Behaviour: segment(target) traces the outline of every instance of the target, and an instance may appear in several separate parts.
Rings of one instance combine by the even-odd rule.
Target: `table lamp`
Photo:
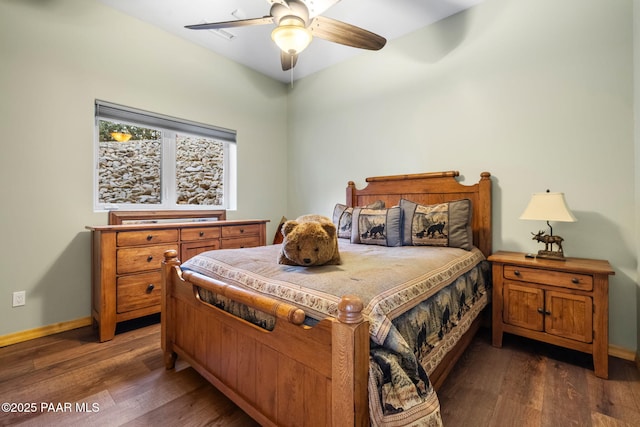
[[[578,221],[568,207],[564,197],[564,193],[552,192],[548,190],[544,193],[534,193],[527,207],[520,217],[520,219],[546,221],[550,231],[547,236],[542,230],[537,233],[532,233],[534,240],[545,244],[545,249],[538,252],[537,258],[560,260],[564,261],[565,259],[562,246],[563,238],[554,234],[550,221],[569,222],[574,222]],[[557,247],[557,250],[553,250],[554,243]]]

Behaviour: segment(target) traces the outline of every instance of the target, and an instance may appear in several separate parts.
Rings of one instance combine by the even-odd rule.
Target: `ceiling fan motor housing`
[[[296,17],[303,21],[305,27],[309,26],[309,12],[305,4],[297,0],[288,0],[288,7],[278,3],[273,4],[271,8],[270,13],[273,17],[276,24],[280,25],[283,19],[291,17]]]

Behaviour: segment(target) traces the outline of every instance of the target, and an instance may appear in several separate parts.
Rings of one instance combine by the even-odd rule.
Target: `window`
[[[95,107],[95,165],[94,206],[96,210],[188,209],[235,209],[236,193],[236,131],[183,120],[96,100]]]

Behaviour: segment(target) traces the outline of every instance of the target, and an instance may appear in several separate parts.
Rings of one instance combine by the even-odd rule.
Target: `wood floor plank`
[[[120,394],[116,391],[111,393],[116,405],[83,418],[89,425],[98,425],[108,419],[110,424],[119,426],[130,422],[170,403],[176,399],[195,390],[207,382],[192,369],[188,368],[178,372],[160,372],[153,381],[133,392],[125,394]],[[168,419],[161,425],[181,425],[169,422],[185,414],[177,414]]]
[[[57,401],[41,402],[54,404],[56,406],[50,406],[42,407],[38,413],[27,419],[20,419],[20,427],[27,427],[57,426],[63,424],[67,426],[79,426],[88,427],[94,425],[99,427],[100,423],[92,423],[88,421],[87,416],[88,411],[98,410],[103,411],[109,408],[113,408],[117,405],[106,390],[85,397],[82,401],[67,401],[61,402]],[[68,408],[63,406],[63,412],[58,411],[58,403],[70,403],[73,405]],[[19,420],[13,419],[11,424]],[[100,422],[104,423],[104,419]]]
[[[512,354],[493,347],[485,340],[474,339],[456,365],[452,373],[438,392],[444,426],[488,426],[492,418],[504,379],[505,371],[502,367],[507,366],[512,358]],[[486,358],[492,360],[492,363],[479,364],[477,360]]]
[[[21,377],[26,373],[31,371],[35,368],[36,360],[43,355],[48,355],[57,354],[62,350],[66,350],[79,347],[89,340],[95,341],[95,337],[90,328],[80,328],[65,333],[64,338],[53,335],[19,343],[1,348],[3,364],[12,366],[12,370],[6,369],[0,369],[0,383],[15,378]]]
[[[591,425],[591,412],[589,408],[589,397],[587,388],[586,373],[585,369],[568,362],[547,357],[547,366],[544,378],[545,383],[544,390],[544,399],[542,411],[542,426],[556,427],[560,425],[587,427]]]
[[[455,426],[489,426],[495,410],[496,402],[499,397],[497,393],[486,393],[464,386],[456,388],[457,392],[454,396],[450,395],[441,397],[440,400],[443,423],[446,427]]]
[[[611,425],[640,425],[637,419],[637,407],[640,403],[640,373],[633,363],[610,357],[610,380],[604,380],[594,376],[592,359],[590,355],[561,348],[520,337],[505,335],[502,349],[491,348],[490,330],[481,329],[472,344],[438,393],[445,427],[525,425],[548,426],[572,426]],[[478,374],[486,369],[492,369],[503,379],[493,393],[485,393],[483,398],[469,398],[478,392],[474,382],[481,381],[485,374]],[[539,416],[533,410],[538,404],[540,393],[543,393]],[[483,414],[488,412],[496,415],[488,419]],[[608,410],[603,410],[603,400],[608,402]],[[595,392],[600,409],[593,402]],[[482,404],[482,409],[466,406]]]
[[[209,384],[201,384],[198,388],[175,399],[170,402],[142,415],[135,419],[122,425],[129,427],[142,427],[167,425],[168,419],[171,425],[192,426],[249,427],[256,427],[260,425],[239,409],[219,391]]]
[[[509,390],[509,400],[514,401],[525,407],[534,409],[539,412],[542,408],[543,404],[545,384],[537,379],[544,378],[547,365],[544,358],[534,353],[519,351],[512,351],[512,356],[505,368],[504,380],[500,388]]]
[[[517,399],[513,399],[509,396],[501,394],[498,398],[494,412],[491,419],[488,423],[483,425],[495,427],[509,426],[528,427],[539,427],[541,424],[541,410],[521,402]]]
[[[164,367],[159,323],[119,333],[112,341],[98,344],[91,326],[6,347],[0,349],[0,402],[38,403],[36,413],[0,412],[0,426],[19,424],[27,426],[163,426],[167,425],[212,426],[258,426],[247,415],[212,386],[182,359],[178,358],[175,369],[167,371]],[[610,380],[595,378],[591,356],[517,337],[505,336],[502,349],[492,347],[490,331],[482,328],[438,392],[445,427],[562,426],[627,427],[640,425],[640,373],[633,363],[610,357]],[[73,404],[73,411],[58,412],[41,409],[42,403]],[[98,412],[89,412],[93,404],[97,405]]]
[[[60,399],[76,394],[78,389],[88,390],[92,393],[105,384],[122,381],[134,377],[138,374],[143,375],[148,373],[148,368],[135,359],[146,354],[149,350],[145,347],[139,348],[127,347],[126,357],[133,359],[131,363],[123,364],[119,352],[114,352],[113,357],[107,353],[91,353],[87,359],[75,358],[44,369],[37,369],[19,378],[15,378],[0,384],[0,393],[11,391],[13,398],[20,401],[28,401],[35,396],[45,394],[51,397]]]
[[[624,421],[602,414],[598,413],[592,413],[592,423],[593,427],[636,427],[640,424],[634,423],[628,423]]]
[[[634,426],[640,426],[640,402],[638,398],[640,389],[640,383],[637,369],[633,362],[621,361],[617,363],[610,363],[610,381],[603,381],[593,375],[587,375],[587,379],[590,402],[590,408],[592,412],[592,420],[597,419],[599,424],[605,420],[612,419],[624,422]]]
[[[135,348],[140,347],[140,342],[145,342],[150,338],[155,340],[155,330],[146,328],[140,328],[124,334],[120,335],[118,341],[109,341],[102,343],[96,341],[95,335],[91,335],[92,339],[84,343],[80,346],[67,345],[59,351],[50,351],[43,354],[33,354],[34,364],[35,368],[44,368],[62,363],[70,364],[75,363],[81,365],[91,361],[91,360],[104,358],[104,353],[106,352],[112,355],[128,352]],[[158,339],[157,344],[159,349],[160,343]]]
[[[450,375],[446,382],[448,386],[441,389],[438,394],[445,394],[450,392],[455,395],[455,388],[462,384],[471,389],[481,392],[496,393],[501,387],[504,380],[505,372],[504,367],[509,364],[513,355],[511,352],[505,352],[493,347],[485,340],[474,339],[455,366],[456,376]],[[477,359],[483,359],[486,358],[491,359],[493,363],[481,364],[477,364]]]

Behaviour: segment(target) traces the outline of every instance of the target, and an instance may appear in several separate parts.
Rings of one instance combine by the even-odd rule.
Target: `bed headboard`
[[[349,181],[346,192],[346,204],[351,207],[363,206],[382,199],[389,206],[398,205],[400,199],[404,198],[422,204],[435,204],[467,198],[472,201],[472,227],[474,244],[487,256],[491,255],[492,246],[491,211],[492,207],[491,194],[491,181],[489,172],[482,172],[479,182],[473,185],[464,185],[457,181],[459,171],[448,171],[417,174],[371,177],[366,179],[367,185],[364,189],[357,189],[354,182]]]

